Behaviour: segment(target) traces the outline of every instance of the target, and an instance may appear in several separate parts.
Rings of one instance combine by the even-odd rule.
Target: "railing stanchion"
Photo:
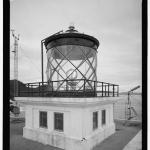
[[[119,84],[117,87],[117,96],[119,96]]]
[[[53,86],[53,81],[51,81],[51,85],[52,91],[52,97],[53,95],[54,88],[53,90],[54,87]]]
[[[39,97],[40,95],[40,81],[39,83]]]
[[[68,81],[66,79],[66,91],[68,91]]]
[[[85,95],[85,78],[84,80],[84,97]]]
[[[114,96],[114,91],[115,89],[113,84],[113,98],[115,95]]]
[[[52,93],[54,90],[54,88],[53,81],[51,81],[52,89]]]
[[[106,95],[106,85],[104,86],[105,88],[105,97]]]
[[[28,94],[27,94],[29,97],[29,82],[27,85],[28,90]]]
[[[33,85],[31,85],[31,94],[33,98]]]
[[[96,96],[96,81],[94,81],[94,96]]]
[[[108,98],[109,96],[109,83],[108,85]]]
[[[104,86],[102,81],[102,98],[103,96],[103,86]]]
[[[18,96],[20,96],[20,84],[18,84]]]

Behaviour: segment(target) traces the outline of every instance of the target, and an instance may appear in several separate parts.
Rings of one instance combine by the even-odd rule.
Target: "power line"
[[[39,72],[40,72],[38,68],[31,60],[25,53],[22,47],[21,46],[19,47],[22,51],[21,50],[22,54],[21,52],[20,54],[28,59],[29,62],[30,60],[30,63],[34,66],[34,70],[35,69]],[[31,78],[27,78],[27,80],[29,80],[37,78],[42,78],[39,76],[32,76]],[[14,45],[11,45],[10,50],[11,52]],[[19,57],[18,55],[18,59],[19,61]],[[20,57],[21,57],[21,56],[20,55]],[[11,72],[12,72],[12,71],[11,70]]]
[[[30,62],[34,67],[35,65],[35,67],[40,74],[41,72],[37,66],[32,62],[34,61],[31,61],[31,60],[24,52],[24,51],[20,45],[20,47],[21,49],[23,54],[25,54],[24,55]]]

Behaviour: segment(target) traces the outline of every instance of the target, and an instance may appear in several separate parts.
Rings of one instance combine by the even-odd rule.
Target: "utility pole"
[[[14,97],[17,96],[18,96],[18,47],[19,35],[19,33],[17,37],[14,33],[16,31],[14,30],[10,30],[12,31],[12,35],[14,39],[14,50],[12,51],[14,54]]]

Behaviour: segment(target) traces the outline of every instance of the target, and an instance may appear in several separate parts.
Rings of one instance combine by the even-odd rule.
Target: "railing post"
[[[96,81],[94,81],[94,96],[96,96]]]
[[[105,97],[106,95],[106,85],[104,86],[105,88]]]
[[[103,81],[102,83],[102,98],[103,96]]]
[[[20,84],[18,84],[18,96],[20,96]]]
[[[40,81],[39,83],[39,97],[40,95]]]
[[[51,83],[52,93],[54,91],[53,86],[53,81],[51,81]]]
[[[28,90],[26,91],[28,91],[27,95],[29,98],[29,82],[27,85]]]
[[[85,95],[85,78],[84,80],[84,97]]]
[[[113,86],[113,98],[115,96],[114,93],[115,88],[114,90],[114,84]]]
[[[33,85],[31,85],[31,94],[33,98]]]
[[[54,93],[53,90],[54,92],[53,85],[53,81],[49,81],[52,83],[50,84],[52,89],[51,88],[52,93],[52,97]]]
[[[108,98],[109,96],[109,82],[108,84]]]
[[[117,96],[119,96],[119,86],[117,86]]]
[[[68,81],[66,79],[66,91],[68,91]]]

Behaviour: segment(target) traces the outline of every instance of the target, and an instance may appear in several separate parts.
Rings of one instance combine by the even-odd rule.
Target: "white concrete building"
[[[25,107],[25,126],[23,129],[23,137],[46,144],[61,148],[67,150],[91,150],[94,146],[98,144],[103,140],[115,132],[115,126],[113,118],[113,105],[117,97],[113,98],[104,97],[102,98],[45,98],[38,97],[40,98],[32,97],[20,97],[16,99],[21,105]],[[42,117],[40,113],[45,113],[45,122],[42,127]],[[61,125],[56,126],[57,120],[56,112],[60,117],[61,121],[58,121]]]

